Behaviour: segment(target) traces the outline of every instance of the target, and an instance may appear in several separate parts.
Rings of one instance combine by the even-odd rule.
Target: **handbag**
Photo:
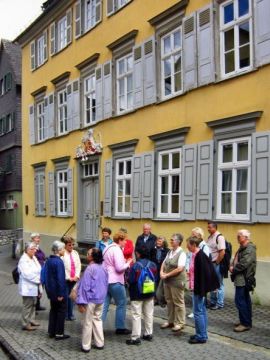
[[[164,292],[164,280],[162,279],[160,279],[156,292],[156,298],[158,302],[161,307],[165,307],[166,306],[166,302]]]
[[[76,283],[72,289],[70,293],[69,298],[74,302],[76,301],[77,297],[77,291],[78,283]]]

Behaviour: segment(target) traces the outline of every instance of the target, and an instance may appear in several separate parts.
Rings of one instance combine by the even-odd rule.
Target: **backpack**
[[[17,284],[19,283],[20,274],[19,273],[18,266],[16,266],[12,271],[12,275],[14,283]]]
[[[137,283],[139,294],[144,295],[148,294],[146,295],[153,294],[154,296],[155,290],[155,277],[149,267],[150,262],[149,260],[145,267],[140,263],[137,263],[141,265],[142,269]]]
[[[222,274],[224,278],[228,278],[228,273],[230,265],[230,263],[232,255],[232,246],[230,242],[228,242],[225,238],[225,254],[221,262],[220,263],[220,270],[221,276]],[[218,245],[218,237],[222,235],[223,234],[218,234],[216,238],[216,242]]]

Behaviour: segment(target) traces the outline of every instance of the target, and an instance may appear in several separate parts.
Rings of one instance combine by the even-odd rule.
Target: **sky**
[[[38,17],[41,13],[41,6],[46,0],[0,0],[0,39],[3,38],[9,40],[13,40],[24,30],[32,23],[34,19]]]

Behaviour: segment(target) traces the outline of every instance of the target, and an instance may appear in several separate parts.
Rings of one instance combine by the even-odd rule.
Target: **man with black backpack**
[[[224,275],[221,270],[221,263],[225,255],[226,245],[224,236],[217,231],[217,224],[213,221],[208,221],[208,228],[209,236],[207,242],[207,246],[208,244],[210,250],[212,261],[218,277],[220,285],[219,289],[211,293],[210,298],[210,310],[216,310],[224,308],[224,285],[223,281]]]

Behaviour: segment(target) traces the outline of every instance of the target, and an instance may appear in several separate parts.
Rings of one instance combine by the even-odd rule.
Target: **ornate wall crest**
[[[93,134],[94,130],[93,129],[89,129],[83,137],[82,140],[82,144],[77,147],[76,152],[76,158],[81,158],[82,161],[87,161],[89,155],[100,154],[102,153],[101,135],[98,132],[99,142],[96,141]]]

